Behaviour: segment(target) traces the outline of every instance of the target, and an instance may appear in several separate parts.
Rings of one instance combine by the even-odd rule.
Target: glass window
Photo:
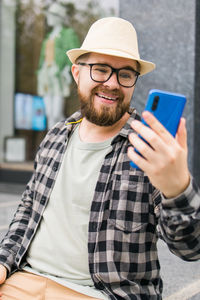
[[[7,147],[11,150],[10,141],[14,144],[24,146],[23,155],[12,156],[22,167],[22,157],[24,157],[24,165],[29,165],[32,167],[36,151],[41,141],[44,137],[48,129],[52,127],[55,123],[68,116],[78,109],[79,105],[76,90],[75,84],[72,79],[70,68],[71,64],[66,55],[66,51],[70,49],[79,47],[82,42],[84,37],[90,26],[96,19],[105,16],[118,14],[118,0],[113,1],[113,5],[108,5],[108,1],[89,1],[79,1],[73,0],[69,1],[31,0],[1,0],[0,5],[0,124],[0,168],[7,163],[13,164],[13,161],[9,161],[9,155],[5,153]],[[17,157],[20,157],[20,162],[17,161]]]

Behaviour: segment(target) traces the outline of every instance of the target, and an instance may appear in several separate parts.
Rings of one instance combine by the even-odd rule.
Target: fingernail
[[[133,132],[128,136],[131,137],[133,139],[138,135],[134,132]]]
[[[134,128],[135,128],[139,125],[139,121],[135,120],[133,120],[132,123],[131,123]]]
[[[151,114],[149,111],[144,111],[142,114],[143,117],[148,118],[152,115]]]

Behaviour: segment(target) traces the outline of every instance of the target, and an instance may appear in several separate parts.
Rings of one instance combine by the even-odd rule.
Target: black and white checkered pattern
[[[93,199],[90,216],[88,241],[89,269],[96,288],[101,290],[108,295],[110,299],[149,300],[162,299],[162,281],[160,277],[156,243],[159,236],[166,241],[171,251],[185,260],[194,260],[200,258],[200,193],[192,177],[190,185],[184,193],[175,199],[165,199],[150,183],[147,176],[141,171],[132,168],[127,154],[127,149],[130,145],[127,136],[132,131],[130,124],[132,120],[139,117],[134,110],[131,110],[129,120],[112,143],[112,151],[106,156],[100,172]],[[60,167],[70,134],[75,122],[81,118],[79,111],[66,121],[58,123],[47,135],[41,144],[36,156],[35,165],[35,171],[23,195],[7,234],[1,243],[0,250],[0,262],[6,266],[10,274],[23,267],[26,263],[26,254],[29,246],[36,232],[54,185],[58,171]]]

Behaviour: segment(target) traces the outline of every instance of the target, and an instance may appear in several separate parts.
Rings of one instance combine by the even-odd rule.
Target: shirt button
[[[103,290],[104,288],[103,284],[100,282],[98,282],[97,287],[99,290]]]
[[[41,199],[40,203],[43,205],[45,204],[46,197],[45,199],[44,195]]]
[[[92,223],[92,230],[95,231],[96,231],[97,227],[97,223]]]

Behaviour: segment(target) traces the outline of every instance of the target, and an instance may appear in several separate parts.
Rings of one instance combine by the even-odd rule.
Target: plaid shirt
[[[100,171],[91,208],[90,216],[88,242],[89,266],[90,273],[96,288],[107,294],[110,299],[152,300],[161,299],[162,287],[162,281],[160,277],[156,243],[159,236],[164,239],[173,253],[186,260],[200,259],[200,198],[198,189],[192,178],[190,185],[185,192],[175,199],[166,199],[152,186],[144,172],[131,168],[126,148],[130,145],[127,137],[132,130],[130,123],[135,118],[140,119],[134,110],[132,110],[128,121],[112,142],[112,151],[106,156]],[[26,254],[29,246],[36,232],[52,190],[67,146],[67,142],[74,125],[70,122],[76,122],[81,116],[79,111],[66,121],[58,123],[47,135],[41,144],[36,156],[35,165],[35,171],[23,195],[8,232],[0,245],[0,262],[6,266],[10,274],[23,267],[26,263]]]

